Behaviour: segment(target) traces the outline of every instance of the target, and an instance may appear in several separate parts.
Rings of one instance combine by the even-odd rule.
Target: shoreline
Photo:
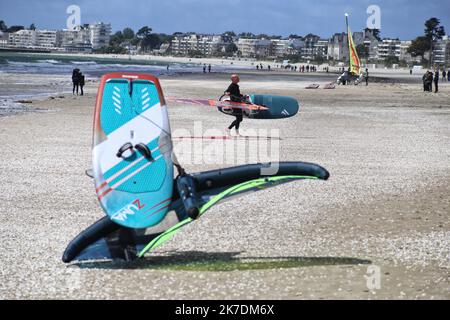
[[[68,76],[45,74],[47,75],[41,75],[21,73],[0,73],[0,86],[11,88],[11,82],[19,84],[13,86],[14,90],[22,93],[17,95],[1,96],[0,101],[4,104],[0,110],[0,116],[13,115],[34,111],[32,104],[41,101],[52,99],[61,96],[71,96],[72,86],[70,77]],[[284,88],[280,83],[283,83],[291,88],[297,87],[300,92],[304,90],[306,85],[313,83],[319,83],[321,87],[311,92],[323,92],[322,89],[325,84],[332,82],[337,78],[337,74],[320,72],[312,73],[302,73],[296,72],[275,70],[271,71],[259,71],[246,69],[238,72],[241,77],[242,85],[245,91],[246,84],[258,83],[266,83],[272,88],[273,94],[281,94],[276,92]],[[158,77],[163,81],[185,81],[200,82],[210,81],[213,83],[222,82],[225,87],[230,75],[233,71],[222,72],[222,70],[210,73],[194,72],[178,72],[171,74],[163,74]],[[415,78],[371,76],[368,91],[375,86],[397,86],[410,88],[414,94],[421,93],[421,85]],[[85,92],[95,95],[100,77],[91,77],[86,80]],[[437,96],[449,91],[450,86],[450,82],[441,82],[440,87],[441,91]],[[336,86],[336,89],[331,91],[342,91],[354,86]],[[31,100],[31,104],[26,107],[17,100]],[[22,79],[29,79],[30,85],[20,84],[25,81]],[[366,84],[362,83],[357,88],[364,88]],[[430,93],[429,96],[434,97],[435,93]],[[7,104],[12,105],[8,111]],[[31,90],[27,93],[23,93],[27,90]],[[23,87],[25,91],[21,90]]]
[[[274,60],[247,58],[234,58],[226,57],[222,58],[214,57],[194,58],[175,56],[169,56],[145,54],[137,54],[133,55],[125,54],[105,54],[93,53],[89,54],[85,53],[64,53],[52,52],[50,53],[26,53],[32,55],[45,55],[57,57],[76,58],[80,58],[85,59],[89,58],[100,59],[118,59],[122,61],[151,62],[177,63],[184,64],[194,64],[198,65],[209,64],[216,66],[226,66],[254,68],[258,64],[262,63],[265,68],[270,64],[273,70],[282,71],[281,68],[276,69],[276,65],[282,66],[282,62],[275,62]],[[399,68],[395,69],[381,68],[369,68],[369,71],[376,74],[384,74],[393,76],[398,75],[409,75],[410,68]],[[310,63],[308,64],[317,66],[319,71],[324,67],[329,66],[331,72],[340,73],[338,72],[342,67],[336,66],[331,66],[327,63],[319,64]],[[305,62],[300,62],[298,63],[291,63],[290,65],[298,67],[304,65],[309,65]],[[422,70],[425,72],[426,68]]]

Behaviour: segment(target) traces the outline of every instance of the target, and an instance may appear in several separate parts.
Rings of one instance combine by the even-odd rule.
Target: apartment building
[[[383,39],[379,44],[378,42],[377,51],[377,58],[380,60],[384,60],[388,57],[395,57],[400,58],[401,52],[402,52],[401,45],[402,45],[400,40],[396,39]]]
[[[112,28],[110,23],[105,23],[99,22],[101,23],[97,23],[89,24],[90,40],[90,41],[92,45],[92,49],[98,49],[105,46],[108,46],[110,40]]]
[[[443,38],[436,41],[433,47],[433,63],[436,65],[447,66],[445,67],[450,66],[450,40],[448,36],[444,36]]]
[[[289,55],[295,55],[300,53],[302,48],[305,46],[305,41],[299,38],[293,38],[289,39],[272,39],[271,41],[271,45],[270,56],[273,57],[281,57]]]
[[[267,39],[257,39],[243,38],[239,38],[237,45],[239,52],[242,57],[253,58],[263,57],[267,57],[271,55],[272,47],[272,42]]]
[[[189,34],[185,35],[179,35],[174,38],[171,43],[171,53],[178,55],[187,55],[191,52],[199,52],[205,55],[212,55],[224,51],[226,46],[230,43],[227,38],[225,38],[220,35],[208,35]]]

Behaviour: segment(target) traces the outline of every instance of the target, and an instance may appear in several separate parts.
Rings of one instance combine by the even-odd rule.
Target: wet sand
[[[277,121],[244,120],[243,133],[251,134],[265,132],[279,133],[278,152],[254,159],[250,152],[231,154],[232,163],[223,164],[225,142],[211,141],[196,145],[191,141],[175,141],[175,150],[189,171],[194,172],[260,160],[305,161],[321,164],[331,172],[331,179],[325,182],[297,182],[267,190],[216,206],[199,221],[188,226],[149,258],[127,267],[123,264],[90,265],[83,268],[62,264],[61,255],[70,240],[104,214],[96,201],[92,181],[83,174],[91,165],[92,116],[96,90],[96,84],[88,85],[84,98],[70,95],[32,102],[33,107],[45,110],[0,118],[0,137],[2,144],[0,190],[1,233],[0,270],[0,298],[152,299],[203,298],[226,299],[242,298],[247,299],[450,299],[450,225],[448,215],[450,211],[450,147],[450,84],[441,83],[441,94],[422,93],[420,83],[376,83],[369,86],[346,86],[331,90],[305,90],[308,80],[294,78],[290,75],[247,72],[242,75],[241,89],[246,92],[296,96],[302,103],[301,112],[295,118]],[[218,96],[227,87],[227,74],[185,75],[161,79],[166,97],[210,98]],[[199,127],[222,132],[232,119],[212,109],[194,106],[170,105],[169,110],[173,134],[193,131]],[[274,265],[262,264],[259,269],[220,271],[217,263],[239,264],[246,261],[275,261]],[[178,261],[182,264],[208,263],[214,271],[174,269],[168,261]],[[297,263],[287,269],[283,263],[288,256]],[[218,152],[194,158],[216,146]],[[380,282],[371,281],[371,275],[378,272]]]

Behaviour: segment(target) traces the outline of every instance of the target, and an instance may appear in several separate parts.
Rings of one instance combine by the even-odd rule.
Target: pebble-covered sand
[[[334,90],[304,90],[306,83],[290,75],[247,72],[241,76],[241,89],[246,92],[296,96],[302,103],[302,110],[295,118],[277,121],[244,120],[242,133],[250,135],[268,132],[281,138],[270,140],[272,153],[255,158],[254,145],[243,141],[237,154],[227,150],[227,144],[237,141],[195,141],[187,139],[175,141],[175,151],[188,170],[194,172],[251,162],[271,160],[315,162],[325,167],[332,173],[329,181],[296,182],[260,192],[218,205],[198,221],[189,225],[150,257],[131,268],[124,264],[92,265],[82,268],[76,265],[66,266],[60,259],[70,239],[104,215],[96,199],[92,182],[83,172],[91,166],[92,117],[97,83],[89,84],[84,98],[67,94],[29,104],[40,111],[0,118],[0,139],[2,149],[0,159],[0,299],[53,299],[57,298],[94,299],[205,299],[450,299],[450,143],[450,85],[442,82],[440,94],[424,94],[419,83],[378,83],[365,86],[342,86]],[[232,119],[208,107],[171,105],[169,109],[173,135],[194,134],[194,129],[208,135],[223,131]],[[295,258],[299,265],[292,268],[264,268],[256,270],[190,271],[150,268],[154,259],[205,261],[279,260],[284,257]],[[210,98],[218,96],[228,85],[227,74],[187,75],[161,79],[166,97]]]

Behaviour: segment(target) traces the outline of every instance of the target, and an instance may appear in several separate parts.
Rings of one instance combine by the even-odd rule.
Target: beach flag
[[[348,16],[346,13],[346,21],[348,32],[349,52],[350,67],[350,71],[352,74],[359,75],[360,73],[360,61],[353,39],[351,30],[348,24]]]

